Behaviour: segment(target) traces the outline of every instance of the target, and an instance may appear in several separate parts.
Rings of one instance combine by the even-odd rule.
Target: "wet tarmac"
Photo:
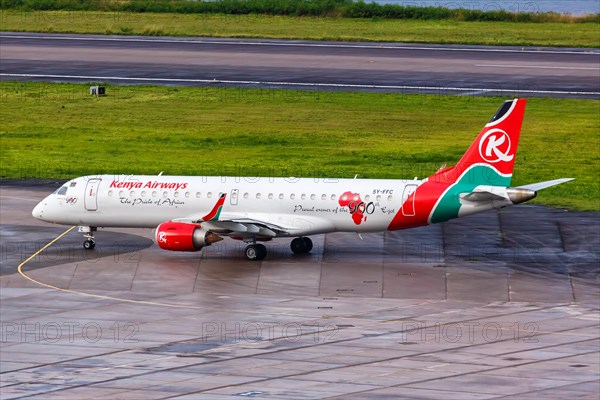
[[[52,186],[0,184],[0,335],[0,398],[27,398],[212,399],[229,398],[302,399],[341,398],[481,399],[504,398],[568,398],[597,399],[600,392],[600,213],[575,212],[524,205],[412,230],[363,235],[337,233],[312,237],[315,245],[312,255],[295,256],[289,251],[289,240],[268,242],[269,254],[261,263],[243,259],[242,244],[227,239],[198,253],[174,253],[162,251],[152,242],[152,230],[99,230],[96,249],[84,252],[81,234],[72,231],[16,271],[18,265],[68,228],[38,222],[29,215],[35,203],[53,190]]]

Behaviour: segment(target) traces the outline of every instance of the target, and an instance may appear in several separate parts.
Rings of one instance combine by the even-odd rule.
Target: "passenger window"
[[[273,199],[273,193],[269,193],[268,197],[269,199]]]
[[[190,197],[190,192],[185,192],[185,197],[188,198]]]
[[[179,197],[179,193],[177,190],[174,194],[174,197]]]
[[[124,197],[125,193],[124,195],[124,191],[119,191],[119,195],[120,197]]]
[[[326,196],[327,198],[326,194],[322,194],[321,198],[322,200],[326,200]]]
[[[157,197],[157,192],[155,191],[152,192],[152,197]]]
[[[284,198],[284,194],[282,193],[279,194],[279,199],[283,200]]]
[[[207,198],[211,198],[212,196],[212,192],[208,192],[207,194]]]
[[[243,197],[245,198],[243,199],[248,199],[249,197],[249,193],[245,192]]]
[[[381,195],[377,195],[376,200],[377,201],[381,201]]]
[[[311,194],[310,198],[311,200],[315,200],[316,196],[315,194]]]
[[[131,190],[133,191],[130,191],[130,197],[134,197],[135,195],[135,191]]]
[[[256,199],[260,199],[261,198],[261,194],[259,193],[256,194]]]
[[[166,191],[163,192],[163,197],[166,198],[168,197],[168,192]]]
[[[113,195],[113,191],[111,190],[108,191],[108,196],[112,196]]]
[[[389,195],[387,199],[388,201],[392,201],[393,199],[392,195]]]
[[[301,197],[302,200],[305,200],[306,198],[306,194],[302,194]]]
[[[335,200],[334,201],[336,200],[336,195],[334,194],[331,195],[331,200]]]
[[[295,194],[291,193],[293,194],[290,194],[290,199],[293,199],[291,200],[295,199]]]
[[[201,196],[201,192],[196,192],[196,198],[200,198]]]
[[[366,195],[365,198],[365,202],[368,202],[370,199],[370,195]]]
[[[142,197],[146,197],[146,191],[142,191],[141,194]]]

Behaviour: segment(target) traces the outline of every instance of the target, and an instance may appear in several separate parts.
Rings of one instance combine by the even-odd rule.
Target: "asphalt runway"
[[[106,82],[132,84],[247,86],[321,90],[373,91],[473,96],[486,95],[500,96],[600,98],[600,49],[539,48],[439,45],[419,45],[384,43],[321,42],[273,40],[150,37],[14,33],[0,33],[0,76],[2,80],[26,80],[72,82]]]
[[[270,255],[262,262],[246,262],[236,241],[226,240],[199,253],[169,253],[152,244],[152,230],[100,230],[95,251],[83,252],[81,235],[73,230],[16,270],[19,265],[67,229],[34,220],[30,213],[35,204],[59,185],[0,184],[0,335],[0,398],[5,399],[73,399],[88,398],[153,399],[166,398],[189,399],[253,398],[272,399],[372,398],[449,399],[548,398],[597,399],[600,392],[600,213],[573,212],[536,206],[520,206],[459,219],[444,224],[393,233],[363,235],[364,241],[351,233],[314,236],[315,250],[305,257],[290,254],[288,240],[269,242]]]

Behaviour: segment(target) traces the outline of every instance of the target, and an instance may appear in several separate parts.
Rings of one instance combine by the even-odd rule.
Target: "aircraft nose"
[[[36,205],[32,211],[32,215],[34,218],[42,220],[45,207],[44,200]]]

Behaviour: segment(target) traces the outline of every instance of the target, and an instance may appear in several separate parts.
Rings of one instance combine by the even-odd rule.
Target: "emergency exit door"
[[[236,205],[238,204],[238,200],[239,190],[237,189],[233,189],[231,190],[230,199],[230,204],[232,205]]]

